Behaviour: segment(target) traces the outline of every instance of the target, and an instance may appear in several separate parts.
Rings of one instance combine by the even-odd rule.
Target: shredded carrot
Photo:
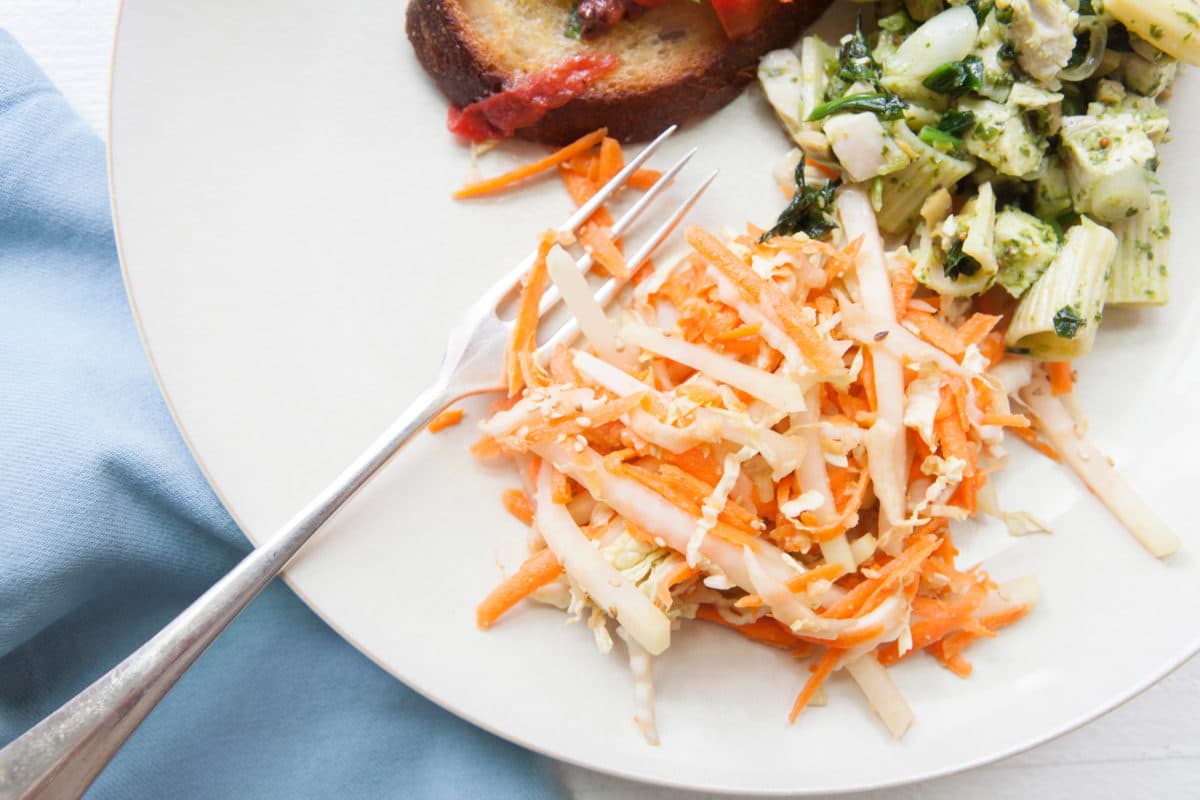
[[[960,596],[947,600],[918,597],[913,600],[914,621],[910,625],[913,647],[901,657],[897,644],[892,642],[882,646],[878,652],[880,662],[888,666],[928,647],[954,631],[965,628],[975,631],[987,632],[974,617],[974,612],[987,594],[987,587],[978,584],[971,587]]]
[[[994,331],[984,337],[977,345],[982,355],[987,359],[989,366],[994,366],[1004,358],[1005,354],[1004,335]]]
[[[962,677],[970,676],[972,666],[961,655],[961,651],[971,643],[987,636],[993,636],[995,631],[1019,620],[1028,614],[1030,607],[1020,604],[999,613],[980,618],[977,623],[989,633],[976,630],[960,630],[949,634],[929,647],[929,651],[944,665]]]
[[[673,505],[699,518],[702,512],[702,503],[706,494],[696,493],[694,486],[685,485],[678,477],[687,475],[680,470],[653,472],[645,468],[619,462],[611,462],[606,458],[605,467],[615,474],[632,479],[658,494]],[[711,532],[714,536],[740,546],[750,546],[753,550],[757,545],[757,531],[746,522],[746,517],[751,514],[730,500],[718,516],[718,522]]]
[[[551,497],[553,502],[560,505],[564,505],[570,502],[573,495],[569,479],[563,473],[554,468],[552,472],[552,486]]]
[[[791,579],[786,585],[789,590],[796,593],[804,592],[814,583],[824,580],[833,581],[845,574],[845,567],[839,563],[827,563],[819,566],[803,574]]]
[[[525,467],[526,473],[526,478],[530,486],[535,486],[537,482],[541,464],[541,459],[534,457],[528,459]]]
[[[696,618],[721,625],[737,632],[753,641],[783,650],[793,650],[803,644],[786,626],[769,617],[763,617],[745,624],[737,624],[726,619],[713,606],[705,604],[697,608]]]
[[[525,426],[525,442],[532,444],[561,438],[573,438],[586,433],[588,437],[597,438],[603,436],[602,427],[641,405],[643,398],[637,394],[606,401],[589,409],[587,416],[587,425],[582,424],[576,416],[559,417],[541,422],[533,422]]]
[[[799,636],[804,640],[816,644],[827,644],[838,648],[847,649],[864,644],[883,635],[885,631],[884,625],[881,623],[869,626],[856,631],[842,633],[832,640],[823,640],[813,637]]]
[[[564,165],[560,169],[560,175],[569,194],[577,206],[581,206],[585,203],[594,195],[598,188],[586,175],[568,168]]]
[[[942,390],[942,398],[935,418],[934,429],[939,448],[944,458],[960,458],[970,467],[974,460],[966,434],[957,410],[957,404],[953,394],[944,386]],[[963,474],[968,474],[966,469]]]
[[[587,151],[565,161],[559,165],[561,169],[568,169],[586,177],[590,174],[598,155],[595,151]]]
[[[504,491],[501,497],[505,509],[516,518],[527,525],[531,525],[534,518],[534,509],[532,501],[522,489],[511,488]]]
[[[827,319],[837,312],[837,302],[833,297],[828,294],[821,294],[811,298],[811,303],[819,315]]]
[[[797,594],[803,593],[808,590],[811,585],[821,581],[827,581],[832,582],[846,574],[846,568],[840,564],[823,564],[793,578],[787,582],[787,590]],[[744,595],[732,604],[740,608],[757,608],[763,605],[762,597],[755,595]]]
[[[917,536],[911,538],[909,544],[901,554],[887,563],[879,572],[878,577],[866,580],[856,586],[826,611],[824,616],[831,619],[845,619],[868,613],[900,585],[902,581],[918,569],[920,565],[940,544],[940,540],[933,536]]]
[[[723,467],[721,461],[714,456],[711,448],[706,445],[701,445],[677,454],[665,452],[661,455],[663,461],[684,471],[696,478],[710,485],[714,485],[720,480]]]
[[[903,318],[908,309],[908,305],[916,288],[917,282],[910,266],[906,264],[893,269],[889,270],[893,301],[897,318]]]
[[[973,670],[973,665],[969,662],[958,652],[951,651],[947,646],[948,642],[958,635],[969,635],[962,632],[951,634],[944,639],[929,645],[928,652],[945,667],[960,677],[965,678],[969,677]]]
[[[1017,427],[1011,429],[1012,433],[1045,456],[1056,462],[1061,463],[1061,457],[1051,444],[1042,439],[1035,433],[1029,429]]]
[[[581,206],[589,200],[600,188],[585,175],[571,170],[560,168],[560,174],[570,196],[577,206]],[[601,206],[591,216],[588,221],[597,225],[610,228],[615,223],[606,206]]]
[[[720,333],[713,337],[713,341],[722,342],[729,341],[751,336],[758,333],[762,327],[761,321],[749,324],[744,324]]]
[[[503,455],[503,450],[497,441],[492,436],[484,435],[469,447],[471,454],[476,458],[482,460],[496,458]]]
[[[549,280],[546,264],[546,256],[556,240],[552,231],[542,235],[533,267],[527,276],[521,294],[519,311],[513,328],[505,365],[509,398],[516,397],[526,385],[542,383],[537,378],[537,366],[532,360],[536,342],[539,304]]]
[[[627,185],[635,189],[644,191],[650,189],[656,182],[662,178],[662,173],[657,170],[643,168],[639,168],[630,175]]]
[[[651,259],[646,259],[631,278],[630,285],[636,287],[646,279],[653,275],[656,269],[654,264]]]
[[[452,195],[454,199],[464,199],[491,193],[511,186],[528,178],[550,169],[593,147],[605,137],[607,130],[602,128],[586,135],[555,152],[533,163],[525,165],[501,175],[469,184],[461,188]]]
[[[427,427],[430,433],[437,433],[447,428],[458,424],[462,421],[464,414],[464,410],[459,408],[445,410],[439,414],[429,423]]]
[[[666,575],[660,581],[656,593],[656,600],[662,609],[669,609],[673,603],[673,598],[670,591],[672,587],[698,574],[698,572],[689,566],[685,561],[681,561]]]
[[[865,499],[869,482],[869,474],[864,468],[860,473],[857,481],[846,500],[845,505],[838,511],[838,516],[834,521],[823,526],[815,526],[806,533],[817,542],[828,542],[843,534],[849,526],[851,517],[859,511]]]
[[[860,372],[860,381],[865,391],[868,409],[873,412],[878,410],[878,404],[874,366],[874,356],[870,348],[862,348],[863,362]]]
[[[921,338],[951,356],[959,356],[964,352],[965,346],[955,330],[951,328],[928,312],[909,310],[903,319],[915,329]]]
[[[805,166],[810,166],[831,180],[835,180],[841,177],[841,173],[837,169],[824,164],[815,160],[807,160]]]
[[[621,146],[617,140],[606,136],[601,140],[597,162],[598,175],[596,180],[600,184],[605,184],[614,177],[624,167],[625,161]]]
[[[594,261],[600,265],[613,277],[624,278],[628,277],[628,268],[620,250],[605,228],[592,222],[587,222],[579,229],[579,240],[593,256]]]
[[[477,608],[477,624],[480,629],[485,630],[495,623],[497,619],[523,599],[527,597],[539,588],[553,582],[563,571],[551,550],[545,549],[525,560],[513,575],[507,578],[492,590]]]
[[[840,359],[828,346],[814,327],[803,319],[797,307],[774,283],[759,276],[712,234],[697,227],[690,227],[686,233],[687,242],[715,268],[738,287],[742,295],[751,302],[759,303],[772,315],[777,317],[785,332],[797,345],[806,361],[823,374],[835,374],[843,369]]]
[[[1059,396],[1073,391],[1074,377],[1070,362],[1045,362],[1051,385],[1052,395]]]
[[[992,330],[1000,321],[1002,317],[995,315],[990,315],[976,312],[957,328],[958,339],[966,346],[978,345]]]
[[[995,425],[1020,428],[1028,428],[1032,425],[1028,417],[1018,414],[1005,414],[989,413],[982,416],[980,422],[983,425]]]
[[[845,652],[831,647],[822,656],[813,669],[812,674],[797,697],[789,714],[789,723],[794,723],[799,715],[809,703],[817,691],[832,672]]]

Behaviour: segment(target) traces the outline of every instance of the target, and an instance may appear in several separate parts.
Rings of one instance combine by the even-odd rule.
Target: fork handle
[[[442,381],[425,390],[335,481],[150,640],[44,720],[0,750],[0,800],[79,797],[148,714],[205,649],[248,604],[280,572],[302,545],[416,433],[455,399]]]

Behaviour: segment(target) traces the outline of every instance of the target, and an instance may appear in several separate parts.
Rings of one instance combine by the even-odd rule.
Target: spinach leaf
[[[978,56],[970,55],[960,61],[947,62],[936,68],[921,84],[932,91],[957,97],[969,91],[976,91],[981,87],[984,69],[982,60]]]
[[[967,5],[975,14],[977,20],[977,24],[982,25],[988,14],[995,6],[993,0],[968,0]]]
[[[943,270],[946,277],[955,280],[961,277],[970,277],[977,273],[981,267],[977,260],[962,251],[963,240],[956,238],[947,251],[943,264]]]
[[[1053,324],[1056,335],[1062,338],[1073,339],[1086,322],[1074,307],[1069,305],[1061,308],[1056,312],[1053,318]]]
[[[885,120],[901,119],[907,104],[891,92],[877,92],[849,95],[822,104],[813,109],[808,118],[809,121],[816,121],[835,114],[853,112],[871,112]]]
[[[877,85],[880,78],[880,68],[871,55],[871,48],[862,30],[861,12],[857,18],[855,33],[839,49],[837,76],[849,84],[862,81]]]
[[[959,137],[965,133],[976,123],[974,112],[967,110],[950,109],[943,114],[936,125],[938,130],[952,136]]]
[[[797,189],[791,201],[779,216],[775,225],[759,238],[764,242],[776,236],[788,236],[801,231],[813,239],[821,238],[837,226],[829,216],[832,209],[834,192],[841,180],[828,180],[819,186],[808,186],[805,181],[805,158],[802,156],[795,170]]]
[[[943,152],[952,153],[960,151],[963,145],[963,140],[955,135],[945,132],[938,127],[926,125],[919,130],[918,139]]]

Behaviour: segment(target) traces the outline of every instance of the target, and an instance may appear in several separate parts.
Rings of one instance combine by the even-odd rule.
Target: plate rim
[[[1030,736],[1004,750],[891,780],[834,788],[769,789],[692,783],[663,777],[650,777],[623,770],[618,766],[593,763],[532,742],[487,723],[429,691],[412,683],[343,629],[291,579],[286,569],[278,577],[325,624],[331,628],[341,639],[403,685],[457,717],[478,728],[529,751],[559,762],[643,785],[697,792],[714,792],[737,796],[772,798],[830,796],[903,787],[955,775],[1012,758],[1060,738],[1091,723],[1133,700],[1200,654],[1200,628],[1193,639],[1138,682],[1050,730]],[[253,537],[229,502],[195,446],[163,380],[136,301],[126,258],[117,198],[113,140],[114,92],[117,60],[127,0],[118,0],[109,58],[105,98],[105,154],[111,218],[122,283],[139,340],[158,389],[176,429],[210,489],[252,546],[258,547],[262,541]]]

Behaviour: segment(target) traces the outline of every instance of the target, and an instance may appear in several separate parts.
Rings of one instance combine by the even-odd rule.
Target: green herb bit
[[[880,29],[893,33],[899,34],[908,30],[912,27],[912,19],[904,9],[883,17],[878,20],[877,24]]]
[[[828,180],[819,186],[809,186],[805,180],[805,158],[802,156],[795,170],[796,191],[788,205],[779,216],[775,225],[761,236],[760,241],[765,242],[776,236],[787,236],[801,232],[814,239],[821,238],[837,226],[829,216],[833,206],[834,193],[841,180]]]
[[[984,66],[982,61],[978,56],[970,55],[960,61],[945,62],[923,80],[922,85],[932,91],[957,97],[970,91],[978,91],[982,85]]]
[[[1077,212],[1069,211],[1053,219],[1043,219],[1042,221],[1051,227],[1054,232],[1059,243],[1062,244],[1066,238],[1066,231],[1081,222],[1082,218]]]
[[[943,114],[936,126],[939,131],[959,138],[972,127],[976,121],[975,114],[969,110],[950,109]]]
[[[959,152],[963,146],[963,140],[955,135],[946,132],[935,126],[925,125],[921,129],[918,135],[919,139],[934,148],[947,153]]]
[[[1004,8],[996,9],[996,17],[997,21],[1003,24],[1011,24],[1014,14],[1013,8],[1011,6]]]
[[[1068,305],[1061,308],[1056,312],[1053,318],[1053,325],[1056,335],[1061,338],[1072,339],[1076,336],[1080,328],[1084,327],[1086,322],[1073,306]]]
[[[901,119],[907,104],[891,92],[876,92],[850,95],[824,103],[813,109],[808,118],[809,121],[817,121],[837,113],[866,112],[874,113],[883,120],[892,120]]]
[[[858,13],[855,32],[842,46],[839,52],[837,76],[852,84],[859,81],[865,81],[877,86],[880,77],[880,70],[871,53],[869,42],[863,32],[861,13]]]
[[[975,14],[978,24],[982,25],[988,14],[995,6],[993,0],[968,0],[967,5]]]
[[[961,277],[970,277],[977,273],[981,267],[977,260],[963,252],[963,240],[956,238],[946,252],[943,267],[944,274],[953,281]]]
[[[565,33],[567,37],[577,40],[582,40],[583,36],[583,24],[578,13],[579,3],[575,1],[569,15]]]

